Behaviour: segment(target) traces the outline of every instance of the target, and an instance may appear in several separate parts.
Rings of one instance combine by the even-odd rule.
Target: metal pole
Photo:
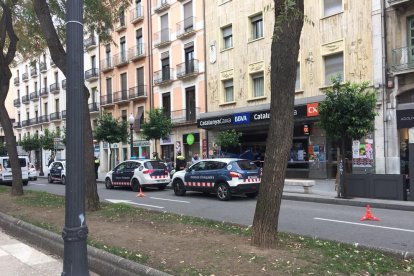
[[[65,199],[65,226],[63,230],[62,235],[64,242],[64,259],[62,276],[89,276],[87,256],[87,246],[86,242],[88,231],[85,219],[85,171],[83,159],[85,146],[84,138],[86,114],[84,92],[84,88],[83,26],[83,0],[68,0],[66,4],[67,35],[66,33],[67,49],[66,63],[67,67],[67,91],[66,95],[67,113],[67,160],[66,164],[67,176]]]
[[[133,153],[133,124],[130,124],[130,156],[132,159]]]

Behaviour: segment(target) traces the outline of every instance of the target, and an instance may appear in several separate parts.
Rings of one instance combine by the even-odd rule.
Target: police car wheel
[[[175,179],[177,180],[174,180],[173,185],[172,184],[174,191],[175,195],[178,196],[184,196],[186,192],[186,190],[185,190],[183,182],[179,179]]]
[[[48,176],[48,183],[53,183],[53,180],[50,174]]]
[[[230,189],[228,185],[229,184],[223,183],[218,183],[216,189],[217,196],[219,200],[226,201],[230,199],[231,197]]]
[[[254,192],[252,193],[246,193],[246,196],[249,198],[255,198],[258,194],[258,192]]]
[[[113,189],[113,186],[110,179],[108,178],[106,178],[105,183],[106,190],[107,189]]]
[[[140,189],[140,184],[137,179],[133,179],[132,182],[131,187],[132,185],[132,189],[134,192],[138,192]]]

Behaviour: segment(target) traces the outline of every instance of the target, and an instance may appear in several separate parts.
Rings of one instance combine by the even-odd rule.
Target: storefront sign
[[[307,115],[307,109],[306,105],[301,105],[303,106],[296,106],[295,105],[294,110],[293,112],[294,118],[299,118],[306,117]]]
[[[250,113],[246,112],[247,113],[238,113],[233,115],[233,124],[239,125],[242,124],[250,124]]]
[[[310,134],[309,125],[305,124],[303,127],[304,136],[305,135],[309,135]]]
[[[150,146],[151,142],[150,144],[150,141],[144,140],[140,140],[138,141],[134,141],[133,143],[133,147],[139,147]]]
[[[307,104],[307,117],[312,117],[317,116],[319,115],[318,108],[319,103],[309,103],[311,104]]]
[[[255,112],[251,113],[251,117],[250,118],[251,122],[257,122],[266,121],[270,120],[270,110],[268,111]]]
[[[161,138],[160,141],[160,145],[166,145],[173,144],[173,140],[171,135],[165,138]]]
[[[405,110],[398,110],[396,111],[397,123],[397,128],[399,129],[406,128],[410,128],[414,127],[414,109],[409,109]]]
[[[217,117],[205,119],[199,119],[197,120],[197,124],[199,128],[212,128],[218,126],[227,125],[232,124],[233,118],[232,116],[223,116],[221,117]]]

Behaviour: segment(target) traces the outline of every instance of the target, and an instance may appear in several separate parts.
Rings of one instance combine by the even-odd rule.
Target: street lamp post
[[[130,131],[130,158],[132,158],[133,154],[133,126],[135,119],[132,113],[129,117]]]
[[[39,171],[39,176],[44,176],[43,167],[43,145],[41,145],[40,150],[40,169],[39,167],[40,173]],[[44,133],[42,132],[44,131],[40,130],[40,136],[43,138]]]

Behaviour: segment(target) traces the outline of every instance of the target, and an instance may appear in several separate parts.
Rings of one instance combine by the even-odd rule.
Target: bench
[[[302,186],[305,194],[309,194],[311,192],[310,188],[315,185],[315,180],[297,179],[285,179],[285,186]]]

